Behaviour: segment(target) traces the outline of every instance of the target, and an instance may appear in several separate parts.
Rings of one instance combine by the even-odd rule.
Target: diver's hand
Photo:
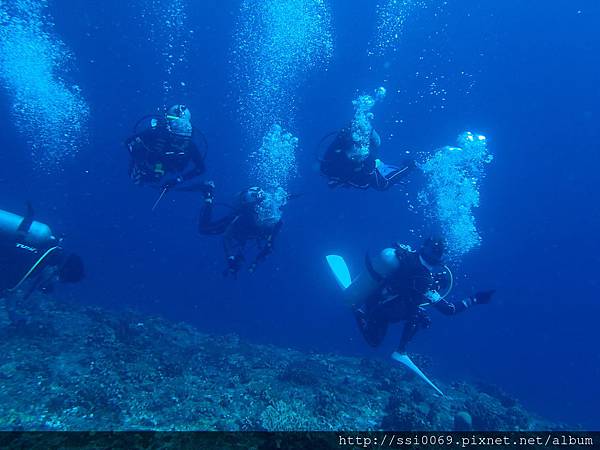
[[[177,178],[167,181],[161,188],[161,190],[167,190],[171,189],[175,187],[183,181],[184,180],[180,177],[177,177]]]
[[[488,304],[491,300],[492,297],[495,292],[495,290],[490,290],[486,291],[482,291],[475,294],[472,299],[475,304]]]

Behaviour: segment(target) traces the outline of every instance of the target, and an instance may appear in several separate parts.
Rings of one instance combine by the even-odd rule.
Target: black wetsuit
[[[144,131],[127,139],[125,143],[130,153],[129,175],[136,184],[148,184],[160,186],[164,181],[164,177],[168,175],[178,175],[184,182],[203,174],[205,170],[204,157],[191,137],[183,137],[170,132],[163,124]],[[185,171],[190,164],[191,170]]]
[[[46,246],[38,248],[23,242],[19,239],[2,238],[0,242],[0,296],[8,293],[27,281],[30,293],[37,289],[51,290],[51,284],[58,269],[64,261],[66,256],[63,249],[50,243]],[[39,260],[41,262],[30,272]]]
[[[239,266],[244,257],[244,250],[248,241],[256,241],[259,250],[252,266],[254,266],[263,261],[272,251],[274,239],[281,229],[282,221],[280,220],[273,225],[259,225],[255,205],[250,204],[239,206],[229,214],[217,220],[213,220],[213,202],[206,202],[200,214],[199,233],[207,235],[223,235],[224,248],[227,260]],[[230,269],[239,269],[239,267],[230,267]]]
[[[431,321],[424,308],[419,305],[431,303],[426,294],[431,291],[436,291],[440,288],[435,278],[431,273],[421,262],[418,253],[400,247],[395,251],[401,266],[387,279],[380,279],[381,287],[379,291],[366,301],[364,305],[354,312],[360,329],[365,339],[371,346],[376,347],[383,341],[389,324],[406,321],[398,351],[404,352],[406,346],[419,329],[430,327]],[[454,303],[442,299],[432,304],[437,310],[446,315],[453,315],[464,311],[471,306],[472,301],[468,299]],[[368,262],[367,267],[371,274],[377,279],[379,275],[375,273]]]
[[[406,172],[412,167],[413,163],[408,161],[403,167],[396,167],[378,162],[381,166],[377,167],[378,152],[380,140],[374,129],[371,135],[369,146],[369,155],[362,161],[354,160],[348,156],[354,145],[351,129],[347,127],[342,129],[327,149],[320,165],[321,172],[329,179],[329,185],[333,187],[342,186],[363,189],[373,188],[381,191],[386,190],[401,180]]]

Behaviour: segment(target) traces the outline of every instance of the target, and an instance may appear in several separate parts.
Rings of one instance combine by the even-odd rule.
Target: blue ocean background
[[[1,92],[0,174],[2,210],[24,211],[26,200],[34,204],[38,219],[50,224],[86,262],[88,278],[78,286],[61,288],[61,294],[78,302],[117,309],[131,307],[141,311],[191,323],[207,333],[237,333],[246,340],[318,352],[387,357],[397,343],[400,327],[395,327],[377,352],[364,344],[349,313],[336,299],[337,288],[324,263],[325,254],[343,253],[355,273],[361,269],[365,252],[399,241],[416,245],[423,218],[409,210],[402,188],[383,193],[329,189],[316,168],[319,139],[349,122],[355,95],[385,85],[390,95],[377,107],[375,125],[384,138],[382,153],[391,162],[406,151],[427,152],[454,142],[459,132],[469,129],[485,134],[495,158],[481,184],[481,207],[475,211],[483,243],[456,267],[458,297],[483,289],[498,289],[493,303],[452,319],[435,314],[432,328],[418,335],[410,349],[433,359],[432,375],[447,380],[481,380],[496,384],[545,417],[600,430],[600,418],[595,399],[600,398],[599,304],[600,230],[599,142],[600,4],[594,1],[450,2],[443,8],[427,8],[408,17],[398,51],[381,58],[367,54],[375,23],[375,3],[356,0],[331,0],[336,48],[329,69],[311,75],[297,92],[298,110],[291,131],[300,138],[297,176],[291,190],[301,195],[286,207],[283,228],[274,253],[253,276],[243,272],[236,282],[221,275],[224,264],[220,239],[199,236],[196,230],[201,199],[198,194],[176,193],[166,196],[155,212],[150,211],[158,192],[133,186],[127,175],[128,155],[122,143],[138,119],[162,105],[160,57],[144,35],[145,23],[136,16],[136,2],[55,0],[49,7],[58,32],[77,58],[75,76],[91,107],[90,142],[57,171],[46,172],[33,165],[26,139],[12,125],[11,98]],[[249,184],[247,155],[257,148],[245,135],[239,121],[231,51],[239,4],[235,1],[203,0],[187,11],[194,33],[188,48],[188,64],[174,78],[186,80],[186,86],[176,86],[167,102],[188,104],[209,143],[207,178],[216,182],[218,200],[225,202]],[[447,91],[443,99],[431,91],[432,79]],[[416,176],[404,189],[414,194],[421,183]]]

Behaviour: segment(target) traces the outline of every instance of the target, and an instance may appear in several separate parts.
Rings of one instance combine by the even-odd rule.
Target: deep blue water
[[[200,237],[195,230],[201,199],[195,194],[172,194],[152,213],[156,192],[133,186],[127,176],[127,154],[122,144],[136,120],[162,104],[157,57],[143,37],[144,23],[133,19],[134,6],[112,0],[98,3],[54,0],[51,9],[57,32],[77,57],[76,77],[91,107],[90,143],[56,175],[34,169],[24,137],[11,127],[10,98],[0,93],[0,112],[4,119],[0,142],[1,208],[20,212],[26,200],[34,202],[39,218],[67,236],[69,247],[84,255],[89,275],[83,284],[60,291],[76,301],[111,307],[130,307],[193,323],[206,332],[237,333],[249,340],[324,352],[386,356],[396,345],[400,326],[391,332],[382,348],[375,353],[363,343],[348,312],[335,301],[336,288],[324,264],[324,255],[340,251],[358,271],[365,252],[398,241],[418,242],[410,231],[421,219],[408,211],[402,192],[330,191],[315,169],[315,146],[322,136],[345,124],[352,113],[350,101],[359,92],[385,85],[391,94],[377,109],[377,127],[384,137],[383,153],[407,149],[428,151],[453,142],[459,132],[470,128],[487,134],[495,158],[481,187],[481,207],[475,212],[483,238],[482,246],[467,256],[457,269],[457,296],[488,288],[498,289],[493,303],[452,319],[434,314],[433,328],[418,335],[410,348],[433,358],[432,375],[445,379],[478,379],[497,384],[543,416],[600,430],[600,415],[593,399],[600,398],[599,304],[600,224],[599,147],[600,5],[593,1],[503,1],[477,5],[465,0],[452,1],[435,17],[431,8],[409,17],[398,52],[383,59],[366,55],[374,27],[375,9],[371,1],[331,0],[336,46],[330,68],[307,79],[298,93],[298,115],[293,131],[300,139],[299,174],[292,187],[303,196],[288,205],[275,252],[253,277],[244,274],[236,281],[222,278],[223,256],[219,239]],[[236,111],[230,50],[239,2],[204,0],[189,9],[195,38],[189,42],[188,96],[168,100],[189,105],[210,146],[207,177],[216,181],[218,199],[224,201],[247,184],[246,154],[254,150],[245,139]],[[447,101],[428,94],[427,80],[414,73],[442,75]],[[420,180],[415,179],[406,189],[416,192]]]

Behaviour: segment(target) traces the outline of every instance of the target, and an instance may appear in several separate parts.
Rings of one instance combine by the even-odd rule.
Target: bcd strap
[[[377,273],[373,267],[371,259],[368,253],[365,256],[365,263],[367,270],[373,279],[379,283],[381,283],[384,281],[384,277]]]

